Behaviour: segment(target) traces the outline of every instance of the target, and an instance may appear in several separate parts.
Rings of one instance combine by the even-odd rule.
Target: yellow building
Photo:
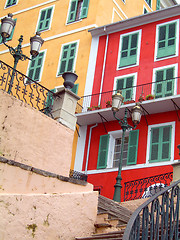
[[[78,76],[74,90],[74,92],[80,96],[84,96],[84,91],[90,51],[91,45],[91,35],[87,30],[100,26],[150,12],[160,8],[171,6],[176,4],[175,0],[144,0],[62,0],[1,0],[0,3],[0,17],[3,18],[9,13],[13,13],[13,18],[16,19],[16,25],[14,30],[7,43],[13,47],[17,46],[20,35],[23,35],[22,49],[24,54],[30,57],[29,48],[29,40],[37,31],[41,32],[41,36],[44,40],[44,43],[37,58],[32,61],[20,61],[16,69],[27,75],[49,89],[53,89],[59,86],[63,85],[62,73],[66,71],[74,71]],[[2,44],[2,40],[0,37],[0,59],[13,67],[13,57],[9,54],[9,50]],[[74,163],[76,144],[78,135],[75,131],[74,145],[72,157],[72,169]]]

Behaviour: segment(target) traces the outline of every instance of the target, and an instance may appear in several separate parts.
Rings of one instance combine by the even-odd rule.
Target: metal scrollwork
[[[165,188],[160,192],[156,194],[150,198],[137,209],[132,215],[128,223],[123,236],[123,240],[148,240],[146,239],[155,240],[180,240],[179,221],[179,211],[180,191],[179,187],[180,181],[179,179],[178,181]]]

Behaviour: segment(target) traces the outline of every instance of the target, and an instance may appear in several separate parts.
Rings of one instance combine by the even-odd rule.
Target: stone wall
[[[72,147],[73,137],[74,132],[68,128],[48,117],[42,113],[35,109],[31,107],[27,104],[18,100],[6,93],[0,90],[0,155],[12,160],[14,160],[28,165],[59,174],[66,176],[68,176],[71,162]]]

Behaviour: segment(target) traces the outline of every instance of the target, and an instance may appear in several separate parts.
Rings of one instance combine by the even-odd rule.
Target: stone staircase
[[[123,234],[126,227],[127,222],[129,221],[130,217],[132,214],[132,212],[126,208],[115,202],[114,201],[100,195],[99,194],[98,203],[98,210],[97,217],[95,225],[95,232],[92,236],[83,238],[76,238],[76,240],[88,240],[105,239],[109,239],[113,240],[118,239],[122,239]]]

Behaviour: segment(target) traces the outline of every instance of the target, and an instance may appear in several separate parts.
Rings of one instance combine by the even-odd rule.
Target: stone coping
[[[85,186],[87,185],[87,182],[85,181],[72,178],[67,177],[53,173],[40,169],[32,167],[33,166],[28,165],[12,160],[7,159],[1,156],[0,157],[0,163],[6,163],[12,166],[18,167],[27,171],[31,171],[32,172],[41,175],[45,177],[48,177],[57,178],[57,179],[62,181]]]

